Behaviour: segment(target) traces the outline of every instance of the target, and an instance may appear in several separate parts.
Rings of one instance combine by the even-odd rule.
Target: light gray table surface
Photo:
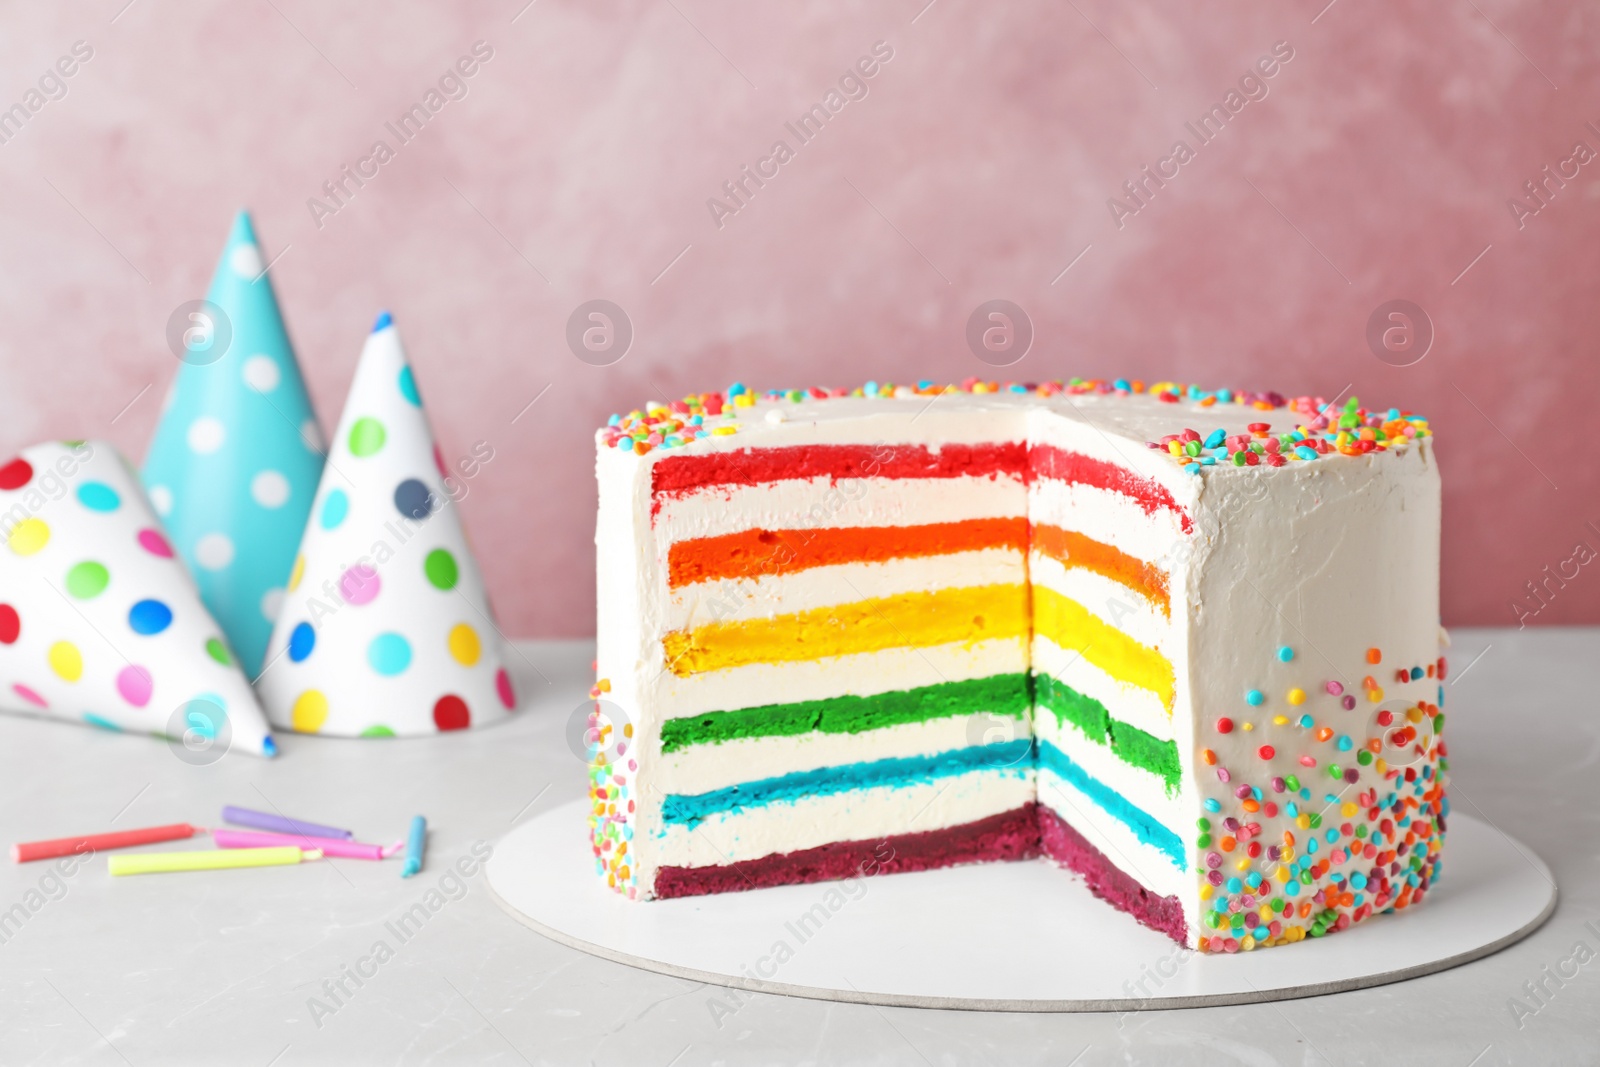
[[[482,874],[440,887],[447,864],[534,814],[582,794],[587,779],[565,738],[569,716],[586,699],[592,646],[585,642],[522,642],[512,656],[527,703],[508,725],[422,741],[345,741],[280,734],[281,756],[270,762],[234,754],[206,767],[185,764],[159,740],[0,715],[0,840],[7,842],[173,822],[214,826],[225,802],[351,827],[363,840],[395,840],[415,812],[430,817],[429,868],[403,882],[396,863],[341,861],[261,870],[111,879],[100,857],[53,878],[47,864],[0,864],[0,938],[0,1064],[144,1064],[587,1063],[656,1067],[735,1063],[1386,1064],[1600,1063],[1600,958],[1576,946],[1600,953],[1600,708],[1600,630],[1456,630],[1446,708],[1454,809],[1481,817],[1535,849],[1555,873],[1562,899],[1550,922],[1522,943],[1452,971],[1370,990],[1252,1006],[1110,1015],[1024,1015],[881,1008],[748,993],[732,1016],[712,1008],[730,992],[607,962],[545,940],[507,916],[489,896]],[[323,989],[383,940],[393,954],[336,1002]],[[391,924],[441,887],[428,920],[402,942]],[[1543,1004],[1528,997],[1524,983],[1544,981]],[[1016,921],[997,900],[994,924]]]

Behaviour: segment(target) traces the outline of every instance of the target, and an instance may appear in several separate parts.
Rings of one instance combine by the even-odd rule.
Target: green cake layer
[[[945,683],[866,696],[849,695],[825,699],[713,712],[665,721],[661,731],[662,752],[670,753],[696,744],[715,743],[742,738],[792,736],[814,732],[854,734],[904,724],[978,713],[1021,719],[1026,718],[1032,701],[1027,674],[1019,673]]]

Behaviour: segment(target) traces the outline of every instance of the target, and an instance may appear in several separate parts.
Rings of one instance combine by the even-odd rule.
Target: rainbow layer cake
[[[592,844],[601,878],[626,896],[646,900],[996,860],[1048,859],[1077,872],[1103,900],[1188,946],[1222,952],[1297,941],[1421,901],[1437,875],[1446,817],[1442,633],[1439,623],[1440,480],[1425,418],[1313,398],[1077,379],[1040,385],[985,384],[702,394],[618,416],[598,432],[598,659],[591,737]]]

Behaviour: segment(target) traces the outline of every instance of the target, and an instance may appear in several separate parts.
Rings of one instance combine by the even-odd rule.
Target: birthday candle
[[[316,860],[322,858],[322,852],[285,846],[281,847],[138,854],[108,857],[108,871],[112,876],[299,864],[303,860]]]
[[[292,819],[279,815],[232,806],[224,806],[221,818],[226,822],[271,832],[314,837],[352,839],[355,835],[350,831]]]
[[[218,848],[231,849],[270,847],[291,845],[305,849],[315,849],[330,857],[376,860],[384,858],[384,846],[360,843],[340,839],[248,831],[217,829],[211,835]]]
[[[402,878],[408,878],[420,872],[423,860],[426,837],[426,819],[418,814],[412,820],[410,825],[402,874]]]
[[[12,859],[19,863],[59,857],[73,854],[90,853],[140,845],[188,838],[204,831],[187,824],[169,825],[16,844],[12,845]]]

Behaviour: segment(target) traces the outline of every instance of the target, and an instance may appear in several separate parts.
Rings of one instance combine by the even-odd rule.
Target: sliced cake
[[[670,897],[978,861],[1046,856],[1080,873],[1098,895],[1184,944],[1221,952],[1297,940],[1420,900],[1435,874],[1445,819],[1438,610],[1439,481],[1426,421],[1410,414],[1259,394],[1077,380],[1034,387],[984,384],[753,394],[740,387],[633,412],[599,431],[599,631],[591,821],[597,866],[608,884],[634,898]]]

